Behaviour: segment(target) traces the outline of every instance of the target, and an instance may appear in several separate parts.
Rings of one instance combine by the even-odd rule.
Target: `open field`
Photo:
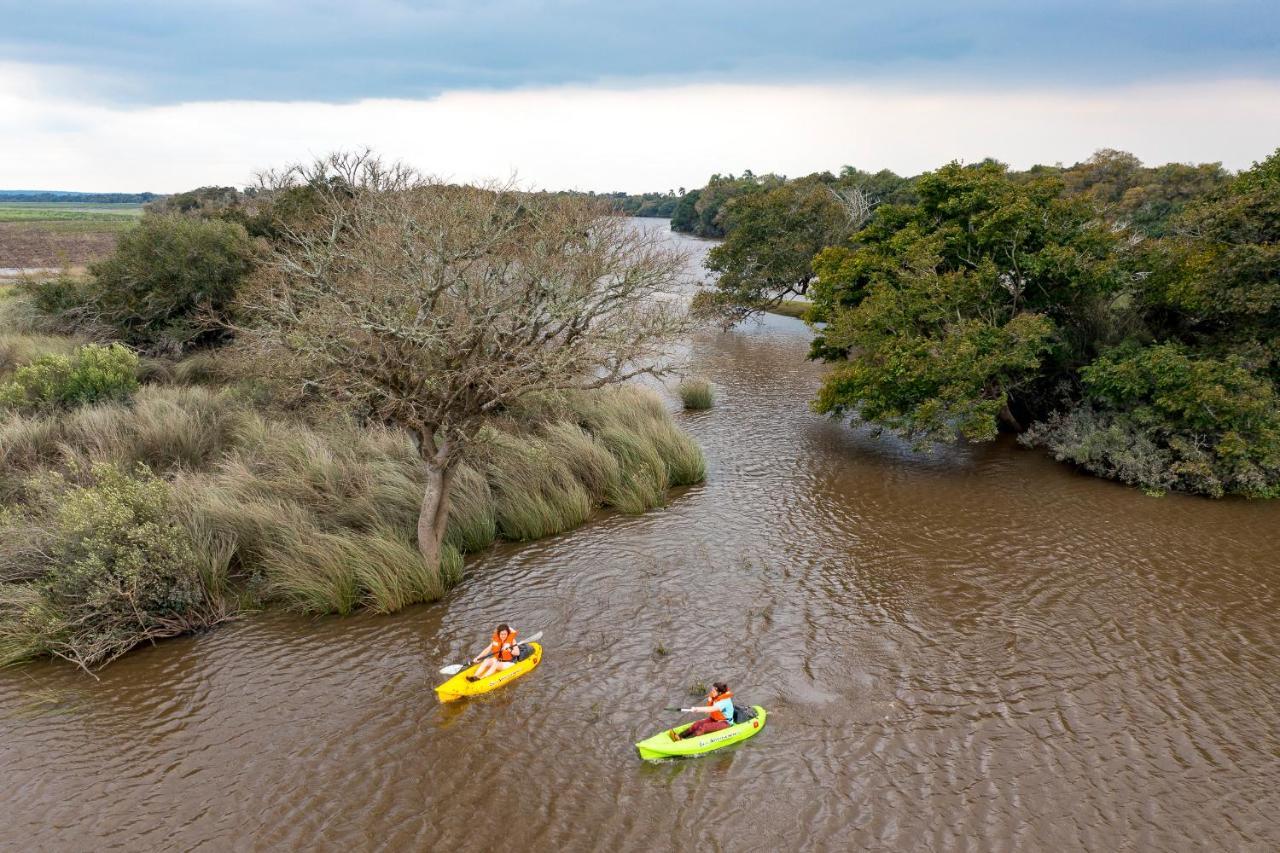
[[[142,212],[142,204],[122,204],[55,202],[18,202],[0,201],[0,222],[32,222],[41,223],[90,222],[107,223],[126,227],[134,223]]]
[[[119,234],[135,225],[143,208],[136,204],[112,204],[0,202],[0,269],[16,268],[80,266],[111,253]]]

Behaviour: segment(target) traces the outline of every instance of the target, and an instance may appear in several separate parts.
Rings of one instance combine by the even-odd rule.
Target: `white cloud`
[[[453,92],[431,100],[367,100],[344,104],[305,102],[207,102],[135,108],[108,106],[41,89],[39,74],[29,67],[0,65],[0,187],[100,191],[175,191],[205,184],[246,184],[254,171],[340,148],[368,146],[439,175],[463,180],[517,175],[537,187],[637,191],[699,186],[712,172],[775,171],[795,175],[848,164],[913,174],[956,158],[969,161],[991,155],[1017,166],[1083,159],[1100,146],[1131,150],[1147,162],[1220,160],[1232,168],[1245,167],[1280,145],[1280,83],[1236,79],[1184,85],[1046,91],[936,90],[840,85],[699,85],[641,88],[568,87],[500,92]]]

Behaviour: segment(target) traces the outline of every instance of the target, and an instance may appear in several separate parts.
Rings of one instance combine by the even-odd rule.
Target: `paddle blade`
[[[442,668],[439,670],[440,674],[450,676],[456,675],[464,669],[466,665],[464,664],[453,664]]]

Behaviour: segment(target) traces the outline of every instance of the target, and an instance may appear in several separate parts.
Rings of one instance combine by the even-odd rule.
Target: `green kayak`
[[[757,714],[754,718],[714,732],[685,740],[672,741],[668,729],[635,744],[640,757],[645,760],[697,756],[747,739],[758,733],[765,725],[767,714],[762,706],[752,706]],[[688,723],[673,729],[679,734],[694,723]]]

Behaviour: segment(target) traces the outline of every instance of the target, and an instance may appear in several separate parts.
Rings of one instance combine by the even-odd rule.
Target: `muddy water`
[[[639,517],[606,516],[562,537],[472,557],[467,581],[443,602],[390,617],[310,620],[272,614],[128,655],[94,682],[62,665],[0,673],[0,847],[31,849],[333,849],[575,850],[596,849],[1275,850],[1280,841],[1280,505],[1151,497],[1074,473],[1008,444],[922,456],[809,413],[805,407],[822,369],[803,360],[807,333],[797,321],[777,319],[691,343],[692,368],[716,382],[721,399],[714,411],[681,417],[709,454],[708,483],[675,496],[667,509]],[[630,743],[675,720],[659,708],[690,702],[690,686],[719,678],[772,713],[758,738],[702,760],[644,766]],[[482,700],[439,707],[431,694],[436,668],[473,650],[499,618],[546,633],[544,663],[529,677]]]

